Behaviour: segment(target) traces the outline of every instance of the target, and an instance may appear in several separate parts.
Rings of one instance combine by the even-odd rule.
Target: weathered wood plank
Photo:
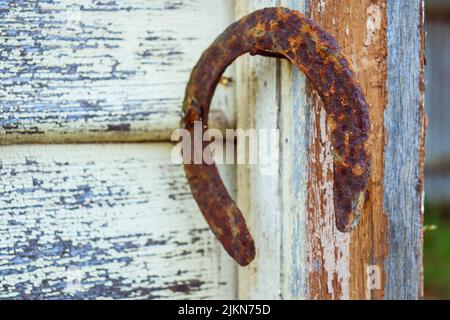
[[[304,75],[294,70],[288,63],[266,58],[244,56],[237,61],[237,126],[241,128],[280,129],[280,139],[278,147],[278,154],[273,163],[275,174],[262,176],[259,166],[238,166],[238,204],[246,214],[250,229],[255,239],[257,252],[255,260],[249,267],[239,270],[239,294],[241,298],[281,299],[305,298],[306,261],[305,252],[306,183],[305,166],[307,159],[304,136],[306,131],[306,114],[308,110],[304,108],[306,87]],[[238,17],[260,8],[277,5],[277,1],[238,1],[237,12]],[[284,6],[296,4],[296,8],[301,11],[305,9],[303,1],[285,1]],[[297,86],[292,86],[292,78],[296,79]],[[269,158],[267,154],[263,157]]]
[[[279,179],[277,175],[262,176],[259,165],[241,165],[237,167],[238,185],[238,205],[246,215],[246,220],[256,244],[256,258],[248,267],[239,269],[239,297],[243,299],[281,299],[281,285],[280,281],[281,267],[281,236],[279,232],[280,224],[280,200],[277,196]],[[237,60],[237,86],[241,89],[237,90],[237,98],[238,128],[277,129],[278,109],[279,105],[277,92],[273,90],[277,80],[277,60],[260,57],[251,57],[247,55]],[[276,1],[265,0],[263,1],[237,1],[236,14],[236,19],[259,8],[274,6]],[[275,161],[274,166],[277,172],[279,167],[279,162]]]
[[[282,207],[281,216],[282,222],[281,226],[282,252],[281,295],[283,299],[303,299],[308,298],[308,289],[305,285],[308,275],[308,264],[306,254],[306,249],[308,244],[306,219],[307,219],[308,206],[306,188],[308,180],[308,174],[306,165],[308,161],[308,140],[306,139],[310,126],[309,122],[310,116],[308,93],[308,84],[305,75],[294,67],[287,61],[281,61],[279,75],[279,106],[280,153],[281,173],[280,192]],[[309,5],[307,1],[299,0],[281,0],[280,5],[297,10],[303,13],[307,13]]]
[[[246,269],[239,269],[240,297],[247,298],[376,299],[421,298],[421,205],[424,117],[422,102],[423,92],[423,74],[421,22],[421,0],[412,1],[407,4],[387,1],[348,1],[344,4],[338,0],[274,1],[240,0],[241,15],[259,7],[281,5],[305,12],[336,38],[357,74],[369,105],[372,128],[370,140],[372,159],[372,170],[363,214],[358,228],[347,235],[336,230],[334,223],[332,163],[331,145],[326,120],[327,116],[316,93],[306,85],[304,77],[283,62],[260,62],[259,58],[242,59],[237,68],[238,127],[269,128],[278,127],[280,131],[278,170],[276,176],[262,177],[254,165],[238,169],[238,199],[249,220],[259,254],[256,261]],[[394,41],[398,37],[402,37],[401,45]],[[408,77],[404,76],[403,70],[408,70]]]
[[[204,298],[235,299],[235,266],[211,233],[192,198],[182,167],[170,162],[171,144],[163,143],[146,144],[92,145],[28,145],[0,147],[0,271],[0,298],[130,298],[171,299]],[[234,171],[229,167],[220,169],[227,185],[235,194]]]
[[[313,134],[310,144],[311,159],[309,165],[311,184],[308,191],[309,198],[313,200],[310,210],[309,227],[311,235],[315,240],[311,248],[310,257],[322,270],[311,275],[310,280],[310,293],[313,298],[326,299],[366,299],[383,297],[383,265],[386,254],[386,239],[387,220],[382,205],[383,186],[380,182],[383,176],[384,129],[383,122],[383,113],[386,106],[387,80],[385,59],[386,55],[386,17],[384,1],[351,1],[344,6],[338,1],[327,1],[311,0],[310,16],[319,23],[337,39],[343,51],[348,57],[357,75],[368,102],[372,131],[369,139],[371,148],[371,174],[364,209],[359,226],[352,233],[342,234],[334,228],[332,194],[333,179],[330,174],[332,167],[332,150],[325,120],[325,112],[319,99],[313,94],[314,108],[312,122]],[[376,284],[372,287],[368,288],[368,268],[374,269]]]
[[[121,0],[104,2],[93,0],[76,1],[72,0],[27,0],[23,1],[1,1],[0,6],[0,143],[4,144],[32,142],[141,141],[168,140],[173,129],[179,127],[182,112],[181,107],[185,88],[190,72],[202,52],[233,19],[233,2],[228,0],[176,0]],[[212,105],[211,125],[219,128],[234,127],[234,86],[232,81],[220,86]],[[234,76],[232,67],[227,74],[229,78]]]
[[[415,0],[403,3],[396,1],[388,1],[387,6],[388,28],[387,35],[388,55],[387,59],[388,73],[388,104],[385,114],[385,123],[387,134],[387,138],[384,163],[384,204],[389,222],[389,254],[385,266],[387,274],[386,293],[386,298],[395,299],[417,299],[423,297],[423,271],[422,256],[423,234],[422,228],[423,218],[423,170],[425,137],[424,84],[424,0]]]

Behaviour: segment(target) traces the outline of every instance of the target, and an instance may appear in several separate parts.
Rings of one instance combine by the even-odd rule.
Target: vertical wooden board
[[[0,144],[32,142],[168,140],[173,129],[178,127],[182,114],[181,108],[185,87],[190,73],[201,53],[233,19],[233,2],[228,0],[151,0],[83,1],[65,0],[4,1],[0,3],[0,94],[2,102],[0,108]],[[211,124],[217,128],[234,127],[234,86],[232,81],[225,85],[220,85],[212,106]],[[233,78],[235,73],[230,69],[226,76]]]
[[[383,187],[384,141],[385,134],[383,120],[383,113],[387,103],[386,42],[386,1],[348,1],[344,7],[341,1],[328,1],[310,0],[310,16],[332,35],[336,38],[343,51],[347,55],[360,83],[369,105],[369,111],[372,128],[369,143],[371,150],[371,172],[364,210],[359,226],[349,234],[343,234],[335,229],[334,224],[332,194],[332,161],[330,141],[325,120],[326,116],[321,103],[313,94],[314,115],[311,120],[310,174],[308,191],[309,197],[312,201],[311,206],[309,227],[311,236],[316,235],[311,247],[310,258],[313,263],[321,266],[322,270],[310,278],[310,292],[312,298],[333,299],[361,299],[380,298],[384,296],[384,263],[387,252],[387,219],[383,207]],[[373,269],[376,273],[377,283],[371,291],[368,285],[368,272]]]
[[[308,138],[310,110],[307,92],[307,81],[305,75],[287,61],[280,61],[278,94],[280,107],[278,117],[278,128],[280,132],[280,168],[279,172],[280,178],[280,188],[278,194],[280,198],[281,206],[280,214],[281,218],[281,226],[280,224],[282,258],[281,263],[281,298],[286,299],[303,299],[308,298],[306,280],[308,275],[307,256],[307,197],[306,188],[307,182]],[[308,9],[308,2],[300,0],[280,0],[280,5],[305,13]]]
[[[248,267],[239,269],[239,297],[243,299],[277,299],[281,298],[280,276],[281,272],[281,248],[280,217],[279,213],[281,203],[278,194],[279,182],[278,175],[262,175],[260,165],[238,165],[238,205],[242,210],[246,218],[247,223],[256,243],[256,258]],[[278,75],[277,68],[277,60],[259,57],[251,57],[247,55],[237,60],[237,98],[238,128],[246,129],[251,128],[268,130],[277,128],[279,101],[279,97],[273,87],[277,82]],[[274,6],[276,1],[265,0],[263,1],[238,1],[236,8],[236,20],[257,9],[270,6]],[[276,159],[273,164],[277,173],[279,167],[279,163]]]
[[[260,165],[238,166],[238,204],[246,215],[250,230],[255,238],[257,252],[255,260],[248,268],[239,268],[239,298],[289,299],[306,297],[305,274],[305,238],[306,196],[305,187],[306,179],[305,165],[307,157],[305,145],[306,117],[307,111],[304,107],[305,101],[305,77],[285,61],[266,58],[244,56],[237,61],[237,118],[239,128],[279,129],[279,138],[276,155],[265,155],[264,158],[272,159],[273,174],[263,175]],[[237,1],[237,18],[260,8],[279,5],[278,1],[247,1]],[[285,6],[295,7],[300,10],[305,8],[303,1],[282,1]],[[294,78],[299,86],[291,86]]]
[[[306,231],[307,207],[306,187],[307,181],[307,140],[303,138],[307,136],[305,132],[309,129],[307,122],[309,111],[305,108],[307,104],[305,92],[306,86],[305,76],[286,62],[282,62],[280,82],[281,86],[281,111],[279,119],[280,127],[280,186],[279,193],[281,204],[281,227],[280,231],[282,256],[281,265],[281,290],[283,299],[304,299],[308,297],[305,283],[308,273],[308,269],[306,257],[308,240]],[[295,87],[291,86],[292,82],[297,83]]]
[[[423,274],[422,256],[423,234],[422,225],[423,221],[423,172],[425,133],[424,91],[425,87],[424,76],[424,48],[425,44],[424,23],[424,0],[415,0],[404,4],[389,0],[387,4],[388,28],[387,36],[388,42],[388,104],[385,114],[385,123],[387,135],[385,158],[384,186],[385,184],[384,203],[389,221],[389,254],[385,266],[387,275],[386,292],[386,298],[395,299],[419,299],[423,297]]]
[[[421,298],[422,276],[421,248],[422,244],[422,182],[424,130],[423,93],[423,9],[421,0],[405,3],[390,1],[351,1],[344,7],[340,1],[328,1],[310,0],[310,16],[319,23],[336,38],[353,65],[368,102],[372,128],[369,145],[371,149],[372,167],[364,211],[359,226],[349,236],[333,231],[332,210],[328,209],[331,198],[318,198],[312,207],[310,222],[313,232],[319,229],[320,245],[316,247],[326,268],[310,282],[310,293],[313,298],[390,299]],[[323,162],[323,155],[329,154],[329,144],[316,138],[326,128],[319,102],[312,121],[311,159],[320,170],[330,164],[330,160]],[[314,169],[314,164],[310,162],[310,181],[319,180],[309,191],[312,199],[321,193],[325,196],[330,192],[325,192],[323,187],[330,178]],[[310,257],[315,255],[313,246]],[[331,231],[335,236],[329,237]]]
[[[181,165],[170,162],[171,143],[149,144],[101,145],[28,145],[0,147],[0,271],[0,298],[28,299],[43,298],[85,299],[104,298],[186,299],[199,298],[236,299],[235,265],[213,236],[193,200]],[[221,168],[222,174],[233,195],[236,191],[232,168]]]

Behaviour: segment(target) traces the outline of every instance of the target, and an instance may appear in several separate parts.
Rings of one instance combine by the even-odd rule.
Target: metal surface
[[[299,12],[281,8],[266,8],[252,13],[228,27],[203,54],[192,72],[186,91],[184,103],[184,127],[190,131],[192,146],[201,143],[194,134],[194,121],[202,121],[206,131],[211,99],[223,72],[237,57],[247,53],[287,59],[306,75],[324,103],[327,114],[327,124],[332,136],[334,175],[334,207],[337,230],[348,232],[357,225],[365,199],[367,182],[370,170],[370,157],[367,144],[370,126],[367,103],[354,74],[334,38],[324,31],[313,21],[305,17]],[[255,256],[254,242],[248,230],[241,212],[229,195],[214,164],[197,164],[187,163],[185,170],[193,195],[209,225],[228,253],[242,266],[249,264]],[[192,148],[193,152],[203,152]]]

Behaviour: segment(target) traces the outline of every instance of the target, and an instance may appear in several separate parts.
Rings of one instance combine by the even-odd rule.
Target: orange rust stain
[[[334,229],[334,239],[327,244],[319,239],[325,228],[327,204],[319,203],[315,199],[323,199],[325,192],[323,188],[327,179],[331,179],[330,175],[324,176],[318,175],[316,181],[313,175],[322,172],[322,165],[318,158],[325,152],[329,152],[323,142],[316,137],[310,144],[309,178],[308,189],[309,209],[308,231],[311,241],[309,257],[310,268],[309,285],[310,298],[319,299],[380,299],[384,297],[385,274],[384,264],[388,251],[388,220],[383,208],[383,190],[384,150],[386,135],[384,127],[384,111],[387,104],[387,72],[386,59],[387,53],[386,16],[386,0],[373,0],[347,1],[345,7],[340,0],[328,0],[325,7],[320,6],[321,0],[310,0],[310,17],[335,37],[354,68],[363,91],[367,99],[372,127],[368,145],[372,155],[371,172],[364,210],[360,223],[349,235],[349,243],[340,243],[337,239],[342,236]],[[342,266],[348,270],[340,270],[340,281],[336,280],[335,271],[323,267],[325,258],[323,254],[325,246],[336,246],[335,265],[339,264],[338,259],[342,259]],[[378,266],[380,285],[379,289],[368,289],[367,266]],[[312,122],[312,130],[319,134],[321,130],[318,117],[324,105],[313,94],[313,105],[316,105]],[[370,24],[376,29],[366,30],[369,26],[368,19],[381,19],[381,23]],[[333,123],[327,120],[328,134]],[[358,175],[358,168],[353,168],[354,174]],[[328,287],[331,276],[333,287]],[[379,16],[373,17],[374,11]],[[317,265],[322,266],[317,272]],[[323,219],[315,218],[317,214]],[[370,31],[370,42],[368,37]]]
[[[353,173],[358,176],[362,174],[363,172],[363,170],[360,165],[356,165],[353,169]]]

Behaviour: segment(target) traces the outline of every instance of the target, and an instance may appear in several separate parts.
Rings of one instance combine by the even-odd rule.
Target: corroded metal
[[[364,201],[370,168],[370,156],[367,149],[367,144],[370,125],[367,103],[354,74],[334,38],[313,21],[305,17],[299,12],[280,7],[258,10],[241,19],[227,28],[203,54],[192,72],[186,91],[184,103],[184,127],[191,132],[192,146],[196,138],[193,132],[195,121],[202,121],[206,128],[211,99],[223,72],[237,57],[247,53],[287,59],[306,75],[324,103],[333,146],[334,182],[334,207],[337,230],[348,232],[357,225]],[[192,164],[185,164],[185,170],[193,195],[209,225],[228,253],[241,265],[246,265],[252,261],[255,255],[255,246],[241,213],[227,191],[214,164]]]

